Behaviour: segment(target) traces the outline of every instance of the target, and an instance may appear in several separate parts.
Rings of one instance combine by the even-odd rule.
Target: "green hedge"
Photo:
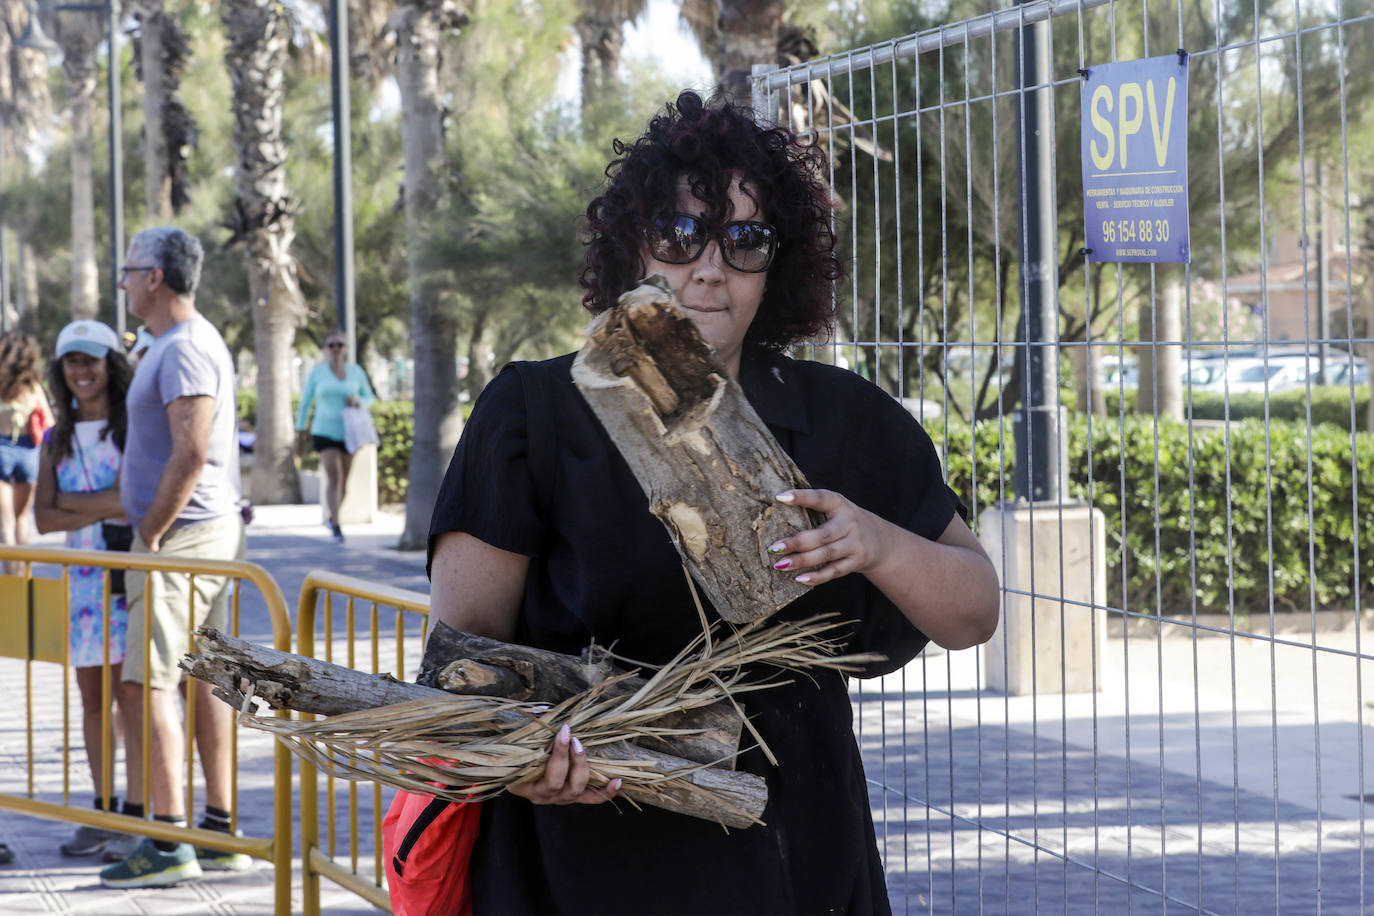
[[[1311,422],[1315,424],[1328,424],[1348,430],[1351,424],[1352,401],[1349,388],[1341,385],[1313,386],[1311,394]],[[1307,422],[1307,391],[1300,388],[1270,394],[1268,407],[1270,419]],[[1197,419],[1225,419],[1226,400],[1219,391],[1193,391],[1192,416]],[[1265,414],[1264,395],[1259,392],[1230,395],[1230,419],[1263,418]],[[1368,408],[1370,393],[1368,384],[1356,387],[1354,403],[1354,416],[1357,430],[1368,431]]]
[[[1311,422],[1329,424],[1348,430],[1351,424],[1352,401],[1349,389],[1342,385],[1313,386],[1311,401]],[[1307,422],[1307,392],[1303,387],[1270,394],[1268,408],[1270,419]],[[1202,420],[1227,420],[1226,407],[1227,399],[1218,391],[1194,389],[1192,393],[1191,417]],[[1265,415],[1265,400],[1262,392],[1231,393],[1229,419],[1238,420],[1253,418],[1262,419]],[[1368,431],[1369,385],[1356,387],[1354,402],[1354,417],[1357,430]],[[1107,413],[1112,417],[1118,416],[1118,391],[1107,391]],[[1127,391],[1127,414],[1135,409],[1135,393]],[[1188,409],[1187,392],[1183,406]],[[1071,397],[1064,403],[1074,403]]]
[[[414,436],[413,405],[408,401],[375,402],[371,411],[380,439],[377,456],[378,470],[378,499],[381,504],[404,503],[408,486],[408,469],[411,447]]]
[[[1355,546],[1359,532],[1361,603],[1374,599],[1374,436],[1357,433],[1355,447],[1358,488],[1353,487],[1351,433],[1332,424],[1311,427],[1311,473],[1308,469],[1308,428],[1305,424],[1272,419],[1267,433],[1263,422],[1251,419],[1231,424],[1228,429],[1192,429],[1180,421],[1128,414],[1123,427],[1116,418],[1098,418],[1072,417],[1069,432],[1070,491],[1075,498],[1092,501],[1106,515],[1109,604],[1146,612],[1181,613],[1201,613],[1225,613],[1232,608],[1241,615],[1268,613],[1272,585],[1275,611],[1308,610],[1314,600],[1319,609],[1353,607],[1355,587]],[[1004,479],[997,422],[980,423],[975,432],[951,422],[946,450],[950,484],[968,502],[973,491],[973,454],[977,465],[977,505],[982,509],[1013,493],[1013,432],[1009,418],[999,427],[1006,453]],[[1310,521],[1307,480],[1313,480]],[[1354,510],[1358,498],[1358,527]]]

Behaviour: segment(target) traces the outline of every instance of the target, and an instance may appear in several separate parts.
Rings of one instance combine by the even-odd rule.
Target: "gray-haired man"
[[[136,533],[132,551],[205,560],[229,560],[243,556],[234,371],[231,356],[218,330],[197,312],[194,299],[204,253],[198,240],[181,229],[163,226],[138,233],[130,243],[121,281],[133,313],[144,320],[154,339],[138,367],[128,394],[128,434],[120,478],[121,502]],[[130,571],[127,577],[130,618],[119,704],[125,733],[130,798],[142,802],[148,789],[157,820],[186,825],[182,770],[186,742],[177,693],[182,676],[176,661],[188,647],[189,628],[204,624],[226,629],[228,582],[222,577]],[[114,887],[158,886],[200,876],[202,868],[237,869],[251,865],[248,857],[146,838],[126,859],[101,871],[102,884]],[[196,682],[196,741],[206,782],[206,816],[199,826],[229,831],[232,710],[212,696],[207,684]],[[150,732],[149,787],[142,786],[142,692],[145,681],[150,691]],[[152,619],[145,636],[145,595]]]

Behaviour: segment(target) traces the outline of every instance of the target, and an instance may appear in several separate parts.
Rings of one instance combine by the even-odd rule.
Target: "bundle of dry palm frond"
[[[705,632],[667,664],[657,668],[614,656],[619,661],[654,673],[631,695],[610,688],[640,671],[609,678],[554,706],[495,697],[454,695],[434,697],[332,716],[318,721],[296,721],[243,713],[244,724],[274,733],[297,754],[325,771],[347,779],[372,781],[460,801],[480,801],[541,773],[552,737],[566,723],[586,747],[592,786],[601,787],[618,778],[624,782],[619,797],[716,819],[730,827],[759,823],[766,792],[760,779],[721,768],[733,762],[693,763],[631,746],[640,739],[686,733],[660,724],[664,716],[725,701],[734,703],[740,695],[772,687],[812,668],[850,671],[881,656],[840,654],[840,622],[829,614],[797,623],[761,621],[721,634],[718,628]],[[758,785],[740,792],[737,778],[747,777]],[[753,732],[755,744],[773,759],[762,737]]]

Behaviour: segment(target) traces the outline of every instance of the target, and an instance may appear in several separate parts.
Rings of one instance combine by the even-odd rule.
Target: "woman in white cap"
[[[38,349],[32,337],[11,331],[0,335],[0,544],[26,544],[29,538],[29,518],[38,466],[38,449],[43,433],[51,423],[52,414],[41,381]],[[23,563],[7,560],[4,565],[7,574],[23,574]]]
[[[65,531],[68,548],[128,550],[133,536],[125,519],[117,484],[127,425],[125,398],[133,374],[114,331],[99,321],[82,320],[69,323],[58,336],[55,358],[49,363],[49,384],[57,404],[57,423],[45,438],[39,463],[35,516],[40,532]],[[104,614],[106,569],[97,567],[69,568],[70,663],[75,669],[83,707],[83,735],[95,791],[95,807],[101,810],[118,810],[112,787],[115,747],[103,747],[101,709],[113,703],[124,654],[128,615],[121,571],[110,571],[109,634],[108,654],[110,682],[101,678],[106,655]],[[124,835],[88,826],[80,826],[72,839],[60,847],[65,856],[84,856],[108,852]],[[107,751],[111,769],[111,785],[106,790],[103,773]],[[126,802],[125,813],[141,816],[142,812],[130,809]]]

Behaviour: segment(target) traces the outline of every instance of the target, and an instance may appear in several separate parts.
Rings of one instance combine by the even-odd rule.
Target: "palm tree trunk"
[[[168,165],[168,153],[163,114],[168,95],[163,66],[163,22],[165,17],[162,0],[141,0],[141,22],[139,46],[144,93],[144,138],[145,200],[148,218],[154,222],[164,222],[172,215],[171,198],[171,175]]]
[[[751,99],[750,75],[754,64],[775,63],[784,8],[782,0],[718,0],[721,41],[718,55],[711,59],[723,89],[733,100],[748,105]]]
[[[233,87],[234,141],[238,154],[233,243],[243,244],[252,302],[255,353],[258,369],[258,411],[250,494],[257,503],[299,502],[300,488],[293,458],[293,421],[290,401],[294,336],[306,316],[297,278],[297,263],[289,251],[294,235],[295,206],[286,186],[286,151],[282,129],[284,78],[290,30],[285,11],[279,0],[225,0],[220,10],[228,38],[225,58]]]
[[[1183,419],[1180,345],[1160,342],[1181,340],[1182,285],[1174,279],[1161,281],[1162,292],[1154,297],[1145,297],[1139,312],[1139,338],[1142,342],[1137,358],[1139,373],[1137,395],[1137,408],[1141,413]]]
[[[0,4],[0,141],[5,143],[5,165],[8,176],[26,177],[31,171],[27,153],[48,127],[52,114],[47,56],[41,52],[15,48],[13,44],[28,25],[30,10],[17,3]],[[14,230],[15,259],[9,262],[10,270],[6,281],[16,314],[15,326],[25,333],[34,333],[33,308],[37,300],[37,271],[33,248],[21,230]]]
[[[71,312],[74,319],[96,318],[98,310],[98,270],[96,261],[93,188],[92,102],[96,86],[96,49],[104,24],[98,17],[84,13],[62,13],[58,18],[59,30],[57,39],[63,50],[63,66],[71,130]]]
[[[144,135],[145,197],[148,216],[155,221],[165,221],[183,208],[189,199],[188,151],[195,143],[197,126],[179,93],[181,75],[190,54],[188,37],[174,17],[166,14],[162,0],[143,0],[138,50],[139,76],[144,85]]]
[[[400,545],[404,549],[418,549],[426,544],[431,513],[446,466],[462,429],[456,362],[457,322],[452,305],[444,300],[426,246],[428,222],[441,193],[439,178],[447,169],[443,132],[444,106],[440,88],[440,50],[445,32],[463,23],[428,4],[404,0],[390,20],[397,36],[397,75],[402,101],[402,134],[405,166],[404,197],[414,359],[414,436],[411,449],[405,525]]]
[[[776,63],[781,56],[779,48],[784,10],[783,0],[682,0],[679,15],[696,37],[702,53],[710,62],[715,76],[724,92],[733,100],[748,105],[751,100],[750,76],[753,64]]]

